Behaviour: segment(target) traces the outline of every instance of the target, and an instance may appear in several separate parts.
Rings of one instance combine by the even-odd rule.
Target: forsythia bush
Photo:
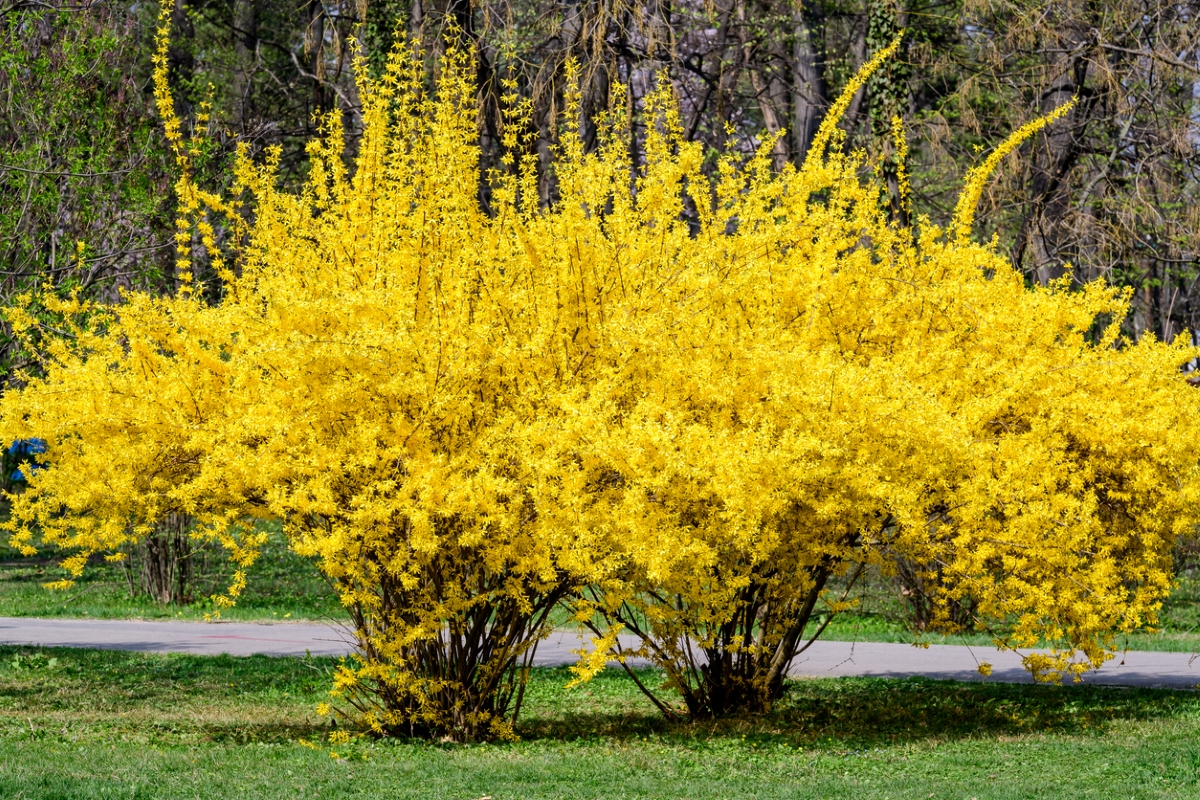
[[[787,668],[823,616],[846,605],[827,586],[901,557],[939,572],[943,600],[971,596],[981,617],[1005,623],[1003,646],[1055,645],[1055,654],[1027,659],[1034,672],[1052,678],[1104,662],[1114,632],[1150,623],[1170,584],[1171,542],[1197,523],[1196,397],[1179,369],[1197,354],[1185,345],[1121,340],[1125,298],[1102,285],[1030,289],[995,250],[969,241],[975,200],[994,161],[1032,131],[1022,131],[970,178],[951,231],[889,224],[877,182],[858,155],[843,155],[835,124],[840,109],[886,52],[868,66],[829,116],[803,169],[772,172],[767,144],[751,157],[724,155],[710,181],[698,146],[684,141],[669,83],[646,99],[646,164],[631,164],[629,120],[618,110],[602,118],[595,153],[566,125],[556,155],[557,201],[539,206],[533,161],[521,156],[522,102],[511,96],[506,170],[491,176],[491,208],[482,209],[470,59],[453,51],[443,59],[435,95],[423,93],[421,60],[400,45],[377,80],[359,71],[365,132],[349,170],[336,115],[309,149],[312,173],[299,193],[278,188],[274,160],[238,159],[234,189],[218,197],[192,184],[186,171],[196,143],[182,138],[165,83],[165,33],[157,76],[161,108],[181,162],[180,291],[162,299],[129,292],[118,307],[27,296],[6,315],[41,363],[0,400],[0,435],[48,441],[43,467],[12,501],[11,540],[31,553],[40,543],[71,549],[65,565],[78,575],[88,557],[139,539],[167,513],[188,512],[244,566],[256,557],[255,518],[280,518],[294,550],[312,557],[338,589],[354,623],[360,653],[337,673],[333,694],[375,732],[509,737],[532,655],[560,602],[596,632],[595,651],[575,668],[586,680],[631,632],[695,715],[765,707],[780,693]],[[220,277],[220,303],[207,303],[190,277],[195,239]],[[230,232],[220,244],[212,221],[220,216]],[[569,97],[565,120],[578,121],[578,99]],[[675,702],[646,687],[669,714]]]

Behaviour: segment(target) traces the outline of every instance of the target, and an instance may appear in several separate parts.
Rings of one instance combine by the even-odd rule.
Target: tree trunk
[[[1022,269],[1041,285],[1046,285],[1064,274],[1064,258],[1060,251],[1069,234],[1066,228],[1071,203],[1067,191],[1068,176],[1079,160],[1081,146],[1075,131],[1080,119],[1086,119],[1091,102],[1087,96],[1079,98],[1078,104],[1065,121],[1040,135],[1034,142],[1030,156],[1031,176],[1025,214],[1014,245],[1013,263]],[[1069,52],[1070,63],[1052,76],[1053,84],[1042,93],[1041,113],[1048,113],[1081,92],[1087,79],[1089,63],[1085,34],[1080,30],[1073,54]]]
[[[742,48],[742,61],[747,69],[758,106],[768,135],[776,137],[772,150],[775,169],[782,169],[789,156],[787,138],[781,134],[784,127],[779,111],[774,101],[777,92],[773,91],[769,49],[764,47],[756,33],[749,28],[751,20],[747,18],[746,4],[750,0],[742,0],[738,4],[738,17]]]
[[[825,78],[823,65],[825,61],[818,35],[814,31],[820,21],[808,12],[807,6],[795,8],[793,15],[795,30],[792,59],[792,107],[793,127],[792,134],[794,158],[797,164],[806,158],[812,141],[829,105],[828,87]]]
[[[252,100],[254,95],[252,77],[255,71],[255,63],[258,45],[258,18],[256,0],[235,0],[233,17],[235,66],[233,76],[236,97],[232,111],[234,127],[241,133],[246,133],[254,118]]]
[[[882,65],[868,83],[868,107],[875,147],[878,149],[884,179],[887,185],[891,217],[903,226],[908,224],[906,205],[901,195],[899,155],[893,142],[892,129],[892,118],[907,116],[910,105],[909,71],[901,53]],[[908,25],[908,11],[898,0],[871,0],[868,10],[867,40],[872,56],[889,45]]]
[[[926,567],[902,556],[896,560],[897,572],[895,580],[900,596],[909,607],[913,628],[921,632],[941,627],[949,632],[973,631],[975,622],[975,602],[970,598],[954,599],[939,595],[946,582],[941,568],[931,571]]]
[[[132,595],[143,593],[160,605],[188,603],[192,600],[194,570],[193,565],[194,550],[189,534],[191,519],[188,514],[172,513],[159,523],[155,531],[136,545],[131,558],[124,561]]]

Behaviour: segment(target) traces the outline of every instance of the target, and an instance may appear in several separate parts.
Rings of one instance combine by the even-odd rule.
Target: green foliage
[[[87,295],[114,298],[119,286],[156,290],[169,280],[172,215],[169,160],[158,125],[136,75],[139,30],[128,17],[103,5],[77,11],[12,6],[0,15],[0,260],[5,265],[0,299],[48,283],[61,293],[79,289]],[[6,328],[0,331],[0,376],[6,375],[17,352]]]

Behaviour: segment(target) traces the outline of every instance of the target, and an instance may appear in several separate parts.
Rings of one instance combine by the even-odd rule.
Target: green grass
[[[1200,694],[1103,688],[844,679],[799,681],[769,715],[675,725],[662,721],[625,676],[611,671],[578,689],[565,690],[566,669],[535,669],[516,744],[463,745],[362,739],[330,749],[328,722],[311,711],[324,694],[330,660],[214,657],[0,647],[0,797],[9,798],[416,798],[768,798],[1192,798],[1200,796]]]

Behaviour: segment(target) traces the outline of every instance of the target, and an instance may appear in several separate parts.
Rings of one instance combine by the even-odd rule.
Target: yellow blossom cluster
[[[1113,632],[1150,623],[1169,586],[1172,541],[1197,523],[1197,397],[1179,369],[1197,354],[1186,345],[1120,339],[1126,298],[1105,286],[1030,288],[999,254],[969,240],[973,205],[988,172],[972,174],[949,237],[927,222],[911,229],[889,222],[879,183],[843,145],[831,113],[802,169],[772,170],[768,143],[746,158],[731,147],[710,178],[698,145],[685,141],[669,82],[645,99],[645,163],[632,164],[623,102],[599,120],[599,146],[589,153],[575,130],[579,97],[569,95],[555,161],[558,200],[540,206],[534,161],[522,154],[522,102],[510,95],[504,169],[487,177],[491,204],[483,210],[471,62],[453,49],[442,60],[436,92],[424,92],[422,60],[399,44],[378,79],[358,68],[365,131],[349,167],[337,116],[308,148],[312,169],[301,191],[279,188],[275,152],[259,165],[241,153],[231,191],[219,197],[194,186],[164,77],[159,100],[181,159],[180,292],[165,298],[130,292],[117,307],[27,296],[5,313],[42,359],[0,402],[0,436],[47,440],[44,466],[12,500],[11,541],[30,550],[42,543],[71,549],[66,565],[78,574],[88,556],[136,540],[167,513],[188,512],[244,566],[257,556],[256,518],[280,518],[293,549],[313,559],[338,589],[354,623],[360,653],[335,675],[335,702],[375,731],[511,737],[528,665],[560,602],[596,632],[595,651],[575,668],[586,680],[631,632],[696,715],[769,705],[820,615],[846,606],[829,588],[866,566],[906,558],[942,575],[941,600],[971,597],[982,619],[1005,623],[1004,646],[1054,645],[1027,664],[1047,678],[1103,662]],[[200,240],[221,281],[219,304],[207,303],[191,283],[191,241]],[[212,232],[219,216],[232,231],[224,251]]]

